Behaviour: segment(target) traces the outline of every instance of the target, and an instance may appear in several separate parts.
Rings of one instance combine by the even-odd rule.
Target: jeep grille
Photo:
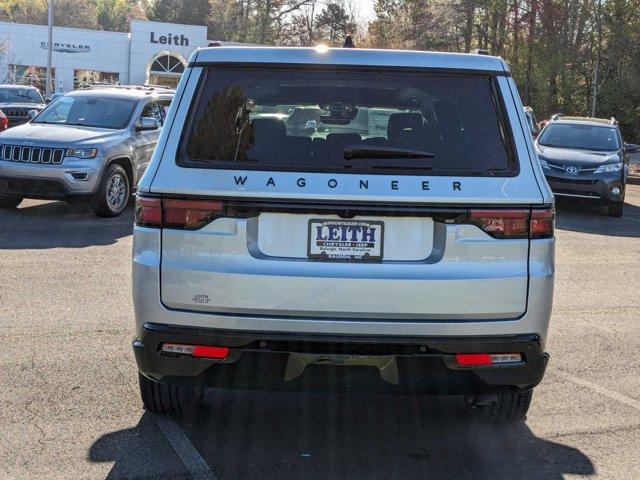
[[[28,163],[53,164],[61,164],[65,155],[65,149],[61,148],[37,147],[14,145],[4,145],[0,144],[0,160]]]

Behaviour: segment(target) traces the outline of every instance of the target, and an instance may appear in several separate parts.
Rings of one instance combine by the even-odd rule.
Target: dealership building
[[[53,81],[52,90],[66,92],[90,83],[100,82],[130,84],[142,84],[146,83],[176,85],[191,53],[196,49],[208,45],[207,27],[132,20],[130,24],[130,32],[126,33],[58,27],[53,27],[52,58]],[[36,85],[44,90],[47,64],[48,26],[0,22],[0,83],[15,83]]]

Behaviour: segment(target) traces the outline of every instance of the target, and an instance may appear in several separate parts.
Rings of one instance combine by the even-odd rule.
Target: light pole
[[[597,110],[597,104],[599,92],[599,71],[601,58],[602,38],[602,21],[601,16],[602,0],[598,0],[596,7],[597,37],[597,47],[595,63],[593,75],[593,82],[592,101],[590,113],[590,117],[595,117]]]
[[[53,24],[53,0],[48,0],[48,37],[47,60],[46,80],[45,91],[45,98],[51,98],[52,67],[52,46]]]

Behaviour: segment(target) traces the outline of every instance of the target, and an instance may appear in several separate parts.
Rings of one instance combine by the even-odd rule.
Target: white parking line
[[[585,387],[611,399],[618,401],[640,411],[640,401],[634,399],[609,389],[596,384],[590,381],[576,377],[565,372],[556,369],[555,373],[567,380],[575,384]]]
[[[191,443],[185,433],[175,421],[170,417],[156,414],[152,414],[152,417],[183,463],[194,480],[217,480],[212,471],[204,459]]]

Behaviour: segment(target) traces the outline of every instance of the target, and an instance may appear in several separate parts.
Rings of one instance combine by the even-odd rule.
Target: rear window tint
[[[513,154],[511,135],[504,118],[502,103],[498,97],[494,78],[487,76],[460,76],[426,73],[382,71],[321,71],[310,69],[231,69],[209,67],[201,80],[181,144],[178,164],[187,167],[236,168],[241,169],[361,173],[447,174],[509,176],[517,173],[517,163]]]

